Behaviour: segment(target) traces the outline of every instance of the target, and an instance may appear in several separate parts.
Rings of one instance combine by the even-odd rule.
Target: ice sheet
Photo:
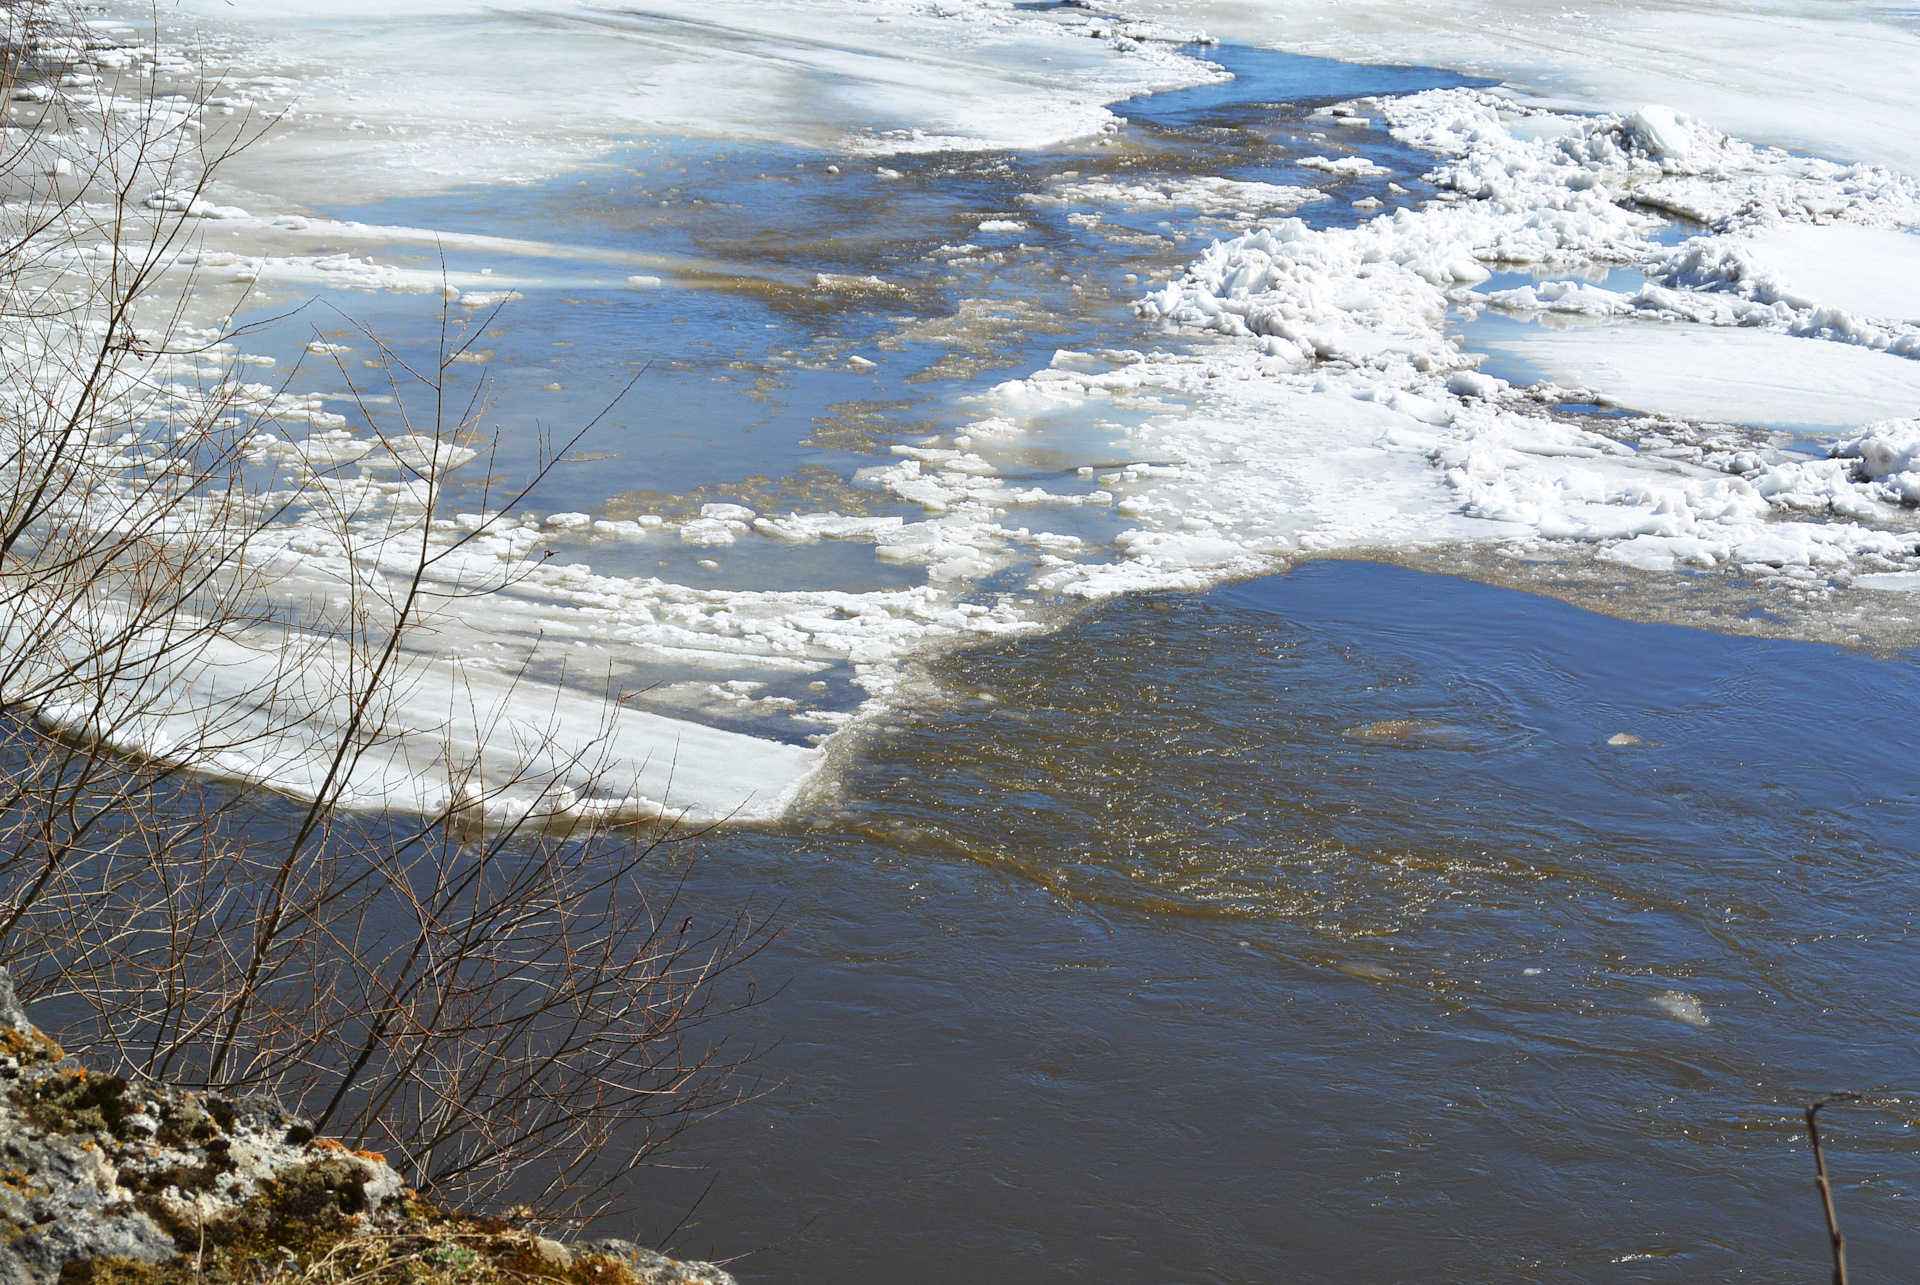
[[[1909,8],[1859,0],[1807,4],[1784,0],[1595,0],[1575,6],[1543,6],[1535,0],[1471,0],[1437,5],[1421,0],[1298,0],[1280,7],[1254,0],[1133,0],[1127,9],[1166,21],[1198,24],[1225,38],[1356,61],[1446,66],[1499,78],[1593,111],[1646,102],[1665,102],[1746,138],[1840,159],[1882,163],[1920,174],[1920,138],[1910,126],[1920,115],[1920,32]]]
[[[324,797],[350,809],[397,808],[428,815],[457,811],[500,821],[528,817],[635,821],[666,817],[698,822],[763,820],[780,814],[821,762],[822,752],[629,709],[600,695],[443,658],[405,654],[379,698],[363,709],[352,695],[363,687],[371,654],[295,631],[201,632],[190,618],[129,632],[112,603],[70,612],[67,627],[0,622],[8,637],[29,632],[45,655],[81,666],[87,696],[71,710],[41,701],[39,717],[68,731],[96,736],[126,751],[191,763],[198,769],[260,783],[302,800]],[[89,658],[103,637],[117,640],[110,669]],[[31,687],[45,664],[25,666],[14,680]]]
[[[1747,329],[1680,324],[1634,323],[1569,329],[1532,328],[1525,336],[1501,341],[1498,346],[1536,366],[1562,385],[1598,391],[1606,401],[1626,408],[1696,420],[1840,430],[1875,420],[1920,414],[1920,362],[1850,346]]]
[[[315,6],[277,0],[234,7],[219,0],[186,0],[165,15],[176,31],[197,23],[245,42],[230,58],[246,73],[269,69],[288,83],[281,97],[255,111],[299,107],[282,118],[268,143],[241,157],[228,177],[235,185],[295,202],[342,201],[555,174],[606,152],[624,137],[674,135],[893,152],[944,148],[1039,147],[1112,127],[1108,103],[1146,91],[1203,83],[1220,73],[1174,48],[1199,34],[1190,28],[1102,22],[1079,10],[1031,11],[988,0],[951,0],[932,6],[901,0],[742,0],[722,6],[674,0],[637,6],[591,1]],[[115,14],[136,25],[151,16],[138,5],[122,5]]]
[[[1779,271],[1794,289],[1816,301],[1858,314],[1901,321],[1920,321],[1920,235],[1907,230],[1865,227],[1846,224],[1785,224],[1754,237],[1749,245],[1754,259]]]

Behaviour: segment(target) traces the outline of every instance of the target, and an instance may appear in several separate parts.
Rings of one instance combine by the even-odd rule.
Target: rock
[[[0,1226],[21,1229],[0,1248],[0,1285],[55,1285],[68,1264],[109,1257],[153,1265],[168,1262],[191,1240],[247,1217],[249,1203],[268,1192],[302,1191],[308,1208],[331,1209],[337,1218],[375,1214],[405,1192],[401,1177],[377,1157],[349,1151],[336,1141],[310,1140],[313,1133],[269,1098],[255,1095],[238,1100],[129,1081],[83,1068],[28,1021],[6,970],[0,967],[0,1043],[10,1055],[0,1060],[0,1210]]]
[[[90,1072],[30,1024],[5,969],[0,966],[0,1285],[88,1285],[95,1280],[141,1285],[141,1264],[156,1269],[150,1285],[176,1281],[183,1260],[206,1285],[242,1285],[256,1280],[263,1254],[297,1267],[302,1254],[330,1254],[338,1246],[360,1246],[364,1285],[410,1285],[424,1256],[441,1263],[451,1248],[523,1275],[530,1267],[544,1285],[601,1285],[605,1265],[581,1264],[583,1254],[615,1258],[641,1285],[737,1285],[729,1274],[709,1262],[678,1262],[625,1240],[601,1240],[575,1246],[436,1207],[418,1199],[380,1155],[314,1136],[313,1126],[262,1094],[231,1098]]]
[[[10,1028],[22,1034],[33,1034],[35,1029],[27,1018],[16,994],[9,970],[0,965],[0,1024]]]
[[[602,1239],[582,1243],[576,1247],[585,1252],[619,1260],[630,1270],[640,1285],[737,1285],[736,1279],[715,1264],[702,1261],[674,1261],[657,1252],[620,1239]]]
[[[112,1257],[153,1264],[165,1263],[179,1252],[174,1240],[143,1212],[127,1209],[105,1216],[70,1213],[59,1216],[46,1227],[19,1236],[3,1251],[19,1265],[21,1279],[36,1285],[57,1283],[67,1262]]]

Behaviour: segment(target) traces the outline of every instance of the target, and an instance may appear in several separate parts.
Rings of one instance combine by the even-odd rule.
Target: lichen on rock
[[[92,1072],[32,1025],[18,1002],[9,973],[0,966],[0,1285],[462,1285],[537,1280],[563,1285],[734,1285],[732,1276],[710,1263],[677,1262],[626,1241],[602,1240],[567,1246],[507,1222],[444,1210],[416,1196],[381,1155],[315,1136],[310,1125],[262,1095],[233,1098]]]

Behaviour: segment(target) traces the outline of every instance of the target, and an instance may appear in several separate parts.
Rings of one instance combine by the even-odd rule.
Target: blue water
[[[1920,752],[1920,666],[1812,645],[1748,640],[1605,618],[1535,596],[1371,564],[1334,562],[1207,594],[1111,603],[1061,635],[959,656],[941,675],[957,702],[876,743],[850,777],[842,816],[712,842],[695,877],[715,903],[778,887],[789,933],[755,972],[789,987],[762,1015],[770,1096],[710,1126],[680,1158],[705,1171],[656,1175],[658,1233],[712,1180],[682,1249],[751,1255],[735,1269],[758,1281],[1668,1281],[1820,1279],[1826,1249],[1798,1112],[1832,1088],[1913,1091],[1920,789],[1907,767]],[[1829,1144],[1856,1280],[1895,1278],[1920,1250],[1909,1206],[1920,1193],[1906,1105],[1837,1111]],[[1658,1006],[1667,990],[1697,997],[1708,1024],[1693,1026]],[[1381,722],[1420,729],[1381,739]]]

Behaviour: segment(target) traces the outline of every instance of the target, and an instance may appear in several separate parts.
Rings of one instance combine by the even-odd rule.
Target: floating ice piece
[[[1507,381],[1476,371],[1459,371],[1450,376],[1447,382],[1447,390],[1459,396],[1486,399],[1494,398],[1510,386]]]
[[[822,292],[856,294],[884,293],[889,294],[905,294],[904,288],[871,274],[857,276],[822,272],[815,275],[814,288]]]
[[[1308,157],[1296,162],[1299,166],[1347,178],[1383,176],[1392,172],[1390,168],[1379,164],[1366,157],[1354,155],[1336,158],[1320,156]]]
[[[1198,177],[1189,179],[1165,179],[1146,182],[1095,180],[1062,182],[1052,185],[1044,194],[1024,194],[1021,199],[1028,202],[1110,204],[1139,209],[1188,208],[1205,213],[1265,213],[1288,212],[1310,202],[1327,200],[1326,194],[1316,189],[1213,177]]]
[[[750,530],[749,524],[755,517],[755,511],[746,506],[728,503],[709,503],[702,506],[699,518],[684,524],[680,531],[680,539],[684,544],[697,547],[717,547],[734,544],[737,536]]]
[[[1710,1025],[1710,1019],[1705,1012],[1701,1002],[1696,996],[1683,991],[1671,989],[1658,993],[1651,1002],[1664,1013],[1690,1025],[1704,1027]]]
[[[630,520],[597,520],[592,523],[592,531],[597,536],[634,539],[646,537],[647,529],[637,522]]]
[[[896,515],[877,517],[840,515],[836,513],[795,514],[777,518],[757,517],[752,524],[757,532],[793,543],[808,543],[821,539],[880,539],[883,535],[904,525],[904,519]]]
[[[189,191],[163,190],[150,194],[145,203],[149,208],[188,214],[194,217],[223,220],[245,219],[251,216],[241,207],[219,205]],[[67,169],[63,168],[58,172],[67,173]],[[64,158],[59,164],[66,166]]]
[[[1547,311],[1593,317],[1627,316],[1636,310],[1636,300],[1622,293],[1607,290],[1587,282],[1575,281],[1552,281],[1489,294],[1486,299],[1494,307],[1513,312]]]
[[[1021,221],[1009,219],[988,219],[978,223],[977,230],[990,233],[1015,233],[1027,231],[1030,225]]]
[[[1857,576],[1852,581],[1855,586],[1890,592],[1920,593],[1920,571],[1873,573]]]

